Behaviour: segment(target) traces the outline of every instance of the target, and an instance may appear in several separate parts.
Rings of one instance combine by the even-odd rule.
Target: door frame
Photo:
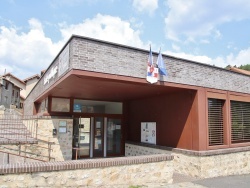
[[[123,115],[121,114],[117,115],[117,114],[80,114],[74,116],[73,119],[78,118],[90,118],[90,151],[88,156],[80,156],[80,158],[100,158],[105,157],[120,156],[124,156],[125,142],[124,138],[125,138],[124,128],[123,121]],[[112,154],[108,156],[107,155],[107,122],[109,118],[113,118],[120,119],[121,121],[121,141],[120,146],[121,144],[120,153],[118,154]],[[103,128],[102,145],[103,149],[102,156],[94,156],[94,140],[95,134],[94,136],[95,126],[94,128],[95,119],[96,117],[100,117],[103,118]],[[72,139],[72,148],[74,144]],[[72,159],[73,157],[73,152],[72,154]],[[73,130],[72,135],[74,132]],[[72,126],[77,126],[75,125],[74,125]]]
[[[73,117],[73,123],[74,121],[73,127],[74,125],[72,133],[72,159],[83,158],[90,158],[91,156],[90,157],[91,152],[91,148],[92,140],[91,142],[92,127],[91,123],[92,121],[92,117],[82,116],[76,116],[78,117]],[[90,120],[90,127],[89,144],[89,155],[80,155],[81,152],[80,149],[76,149],[76,148],[80,148],[80,139],[79,141],[80,135],[79,128],[79,124],[81,124],[80,119],[83,118],[89,118]],[[77,140],[78,145],[77,147],[76,142]],[[74,123],[77,121],[77,124]],[[77,132],[74,130],[78,129],[77,130]],[[77,133],[77,135],[75,134]]]

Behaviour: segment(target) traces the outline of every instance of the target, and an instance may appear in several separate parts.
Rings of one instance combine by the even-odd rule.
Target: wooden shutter
[[[223,145],[224,143],[224,127],[223,114],[223,110],[224,100],[218,99],[208,99],[208,121],[209,139],[209,146],[219,145]]]
[[[250,142],[250,103],[248,102],[231,101],[231,142],[233,143],[237,143]]]

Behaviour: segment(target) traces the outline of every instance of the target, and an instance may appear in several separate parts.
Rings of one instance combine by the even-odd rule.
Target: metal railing
[[[0,114],[0,163],[3,162],[6,164],[13,163],[17,163],[29,161],[39,161],[43,162],[48,161],[55,160],[55,158],[51,157],[52,145],[56,143],[39,139],[38,139],[38,116],[23,116],[13,112],[9,110],[4,113],[5,114]],[[42,137],[40,134],[39,138]]]
[[[22,116],[14,114],[2,114],[4,115],[0,115],[0,144],[19,144],[36,143],[37,141],[37,120],[38,119],[33,116]]]
[[[51,157],[51,153],[52,149],[51,146],[55,143],[51,142],[48,142],[39,140],[39,142],[42,142],[48,145],[46,147],[35,144],[29,145],[17,145],[14,147],[9,146],[11,145],[0,146],[0,164],[23,163],[28,162],[33,162],[38,161],[42,162],[55,161],[55,157]],[[40,153],[41,149],[47,151],[47,155],[44,153]],[[30,147],[34,147],[36,152],[33,151],[32,152]]]

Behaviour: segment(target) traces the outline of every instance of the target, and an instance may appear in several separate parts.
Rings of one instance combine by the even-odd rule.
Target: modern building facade
[[[27,97],[24,104],[24,115],[36,115],[73,118],[73,130],[70,134],[72,138],[72,148],[79,148],[79,157],[98,157],[123,156],[125,152],[125,142],[143,143],[195,151],[205,151],[246,146],[250,146],[250,76],[209,65],[165,55],[162,56],[167,68],[168,76],[160,77],[157,83],[151,84],[146,81],[147,62],[149,52],[141,49],[79,36],[72,36],[51,64]],[[67,132],[67,125],[62,122],[57,129],[53,130],[53,134]],[[158,54],[153,53],[155,61]],[[77,154],[73,152],[73,157]]]

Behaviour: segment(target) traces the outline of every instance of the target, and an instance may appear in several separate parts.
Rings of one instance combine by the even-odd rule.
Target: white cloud
[[[80,35],[127,45],[148,49],[148,45],[143,43],[141,39],[139,30],[134,30],[131,26],[130,22],[122,20],[118,17],[97,14],[93,19],[86,19],[81,23],[73,25],[69,25],[66,23],[60,25],[61,39],[57,42],[53,42],[50,38],[45,35],[42,23],[38,20],[33,18],[29,20],[29,30],[26,32],[21,32],[20,28],[18,29],[14,26],[6,27],[8,26],[0,26],[0,75],[4,73],[5,70],[12,73],[19,78],[23,79],[32,75],[40,73],[40,71],[47,68],[62,47],[72,34]]]
[[[67,39],[73,34],[90,37],[117,43],[143,48],[147,47],[146,46],[142,41],[140,38],[140,31],[138,30],[134,30],[131,26],[130,22],[122,20],[118,17],[116,17],[105,15],[98,14],[92,19],[87,19],[82,22],[83,23],[69,25],[65,23],[61,25],[61,31],[63,38]]]
[[[241,65],[249,64],[250,54],[250,48],[242,50],[237,54],[236,55],[230,54],[224,57],[220,56],[217,57],[213,59],[205,55],[201,56],[179,52],[166,51],[165,54],[167,54],[176,57],[190,60],[202,63],[213,65],[224,68],[229,65],[234,66],[236,65],[238,67]]]
[[[3,74],[5,70],[14,73],[17,77],[23,78],[39,73],[42,69],[46,69],[61,47],[63,45],[59,43],[53,43],[50,38],[48,38],[44,35],[42,24],[38,20],[34,19],[30,19],[29,22],[30,30],[26,33],[22,33],[24,32],[19,33],[15,27],[6,28],[8,27],[2,26],[0,28],[0,59],[1,63],[0,70],[0,74]]]
[[[209,44],[211,42],[208,40],[202,39],[201,38],[200,43],[205,44]]]
[[[133,7],[140,12],[148,12],[149,14],[153,14],[153,13],[158,7],[158,0],[133,0]]]
[[[241,0],[237,1],[233,0],[219,0],[221,1],[213,0],[194,0],[190,1],[182,0],[168,0],[166,5],[170,8],[167,17],[165,18],[166,30],[166,34],[167,38],[177,41],[183,41],[183,39],[193,41],[198,37],[203,37],[214,36],[214,38],[221,37],[221,32],[216,28],[221,24],[233,21],[237,21],[250,18],[250,1],[246,0]]]
[[[180,51],[180,47],[175,44],[172,44],[172,48],[176,51]]]
[[[196,61],[202,63],[210,64],[211,60],[212,62],[211,58],[210,58],[206,56],[197,56],[192,54],[188,54],[183,52],[175,52],[167,51],[166,54],[179,58],[187,59],[189,60]]]
[[[248,64],[250,64],[250,60],[249,62],[250,56],[250,48],[242,50],[236,55],[236,56],[232,54],[231,54],[226,57],[226,62],[231,65],[234,66],[234,65],[238,66]]]

